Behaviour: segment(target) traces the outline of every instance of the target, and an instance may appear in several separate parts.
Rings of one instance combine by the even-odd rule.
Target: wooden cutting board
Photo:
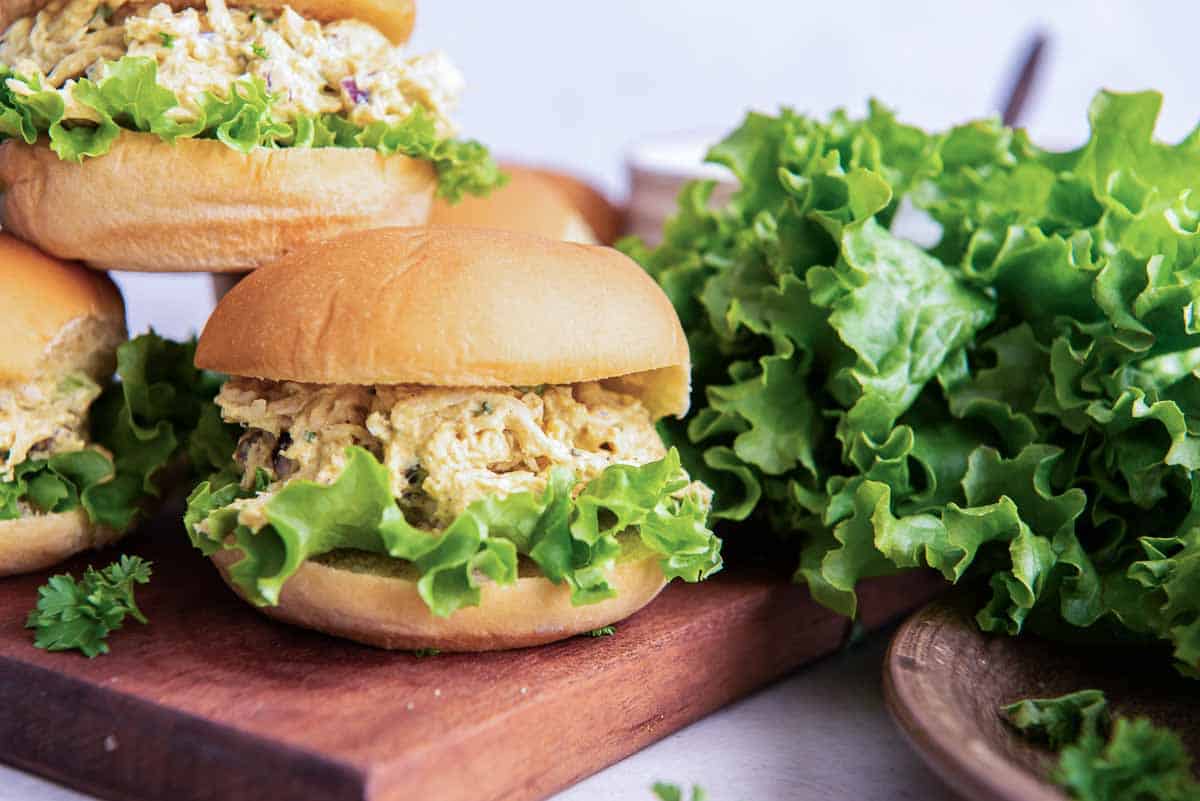
[[[760,570],[730,570],[701,585],[673,584],[651,605],[604,638],[581,637],[541,648],[479,655],[418,656],[385,652],[274,623],[236,599],[168,517],[121,546],[155,561],[154,579],[137,593],[151,624],[131,624],[111,637],[112,653],[90,661],[74,653],[47,653],[33,648],[23,621],[48,573],[0,581],[0,759],[97,796],[133,801],[384,801],[389,799],[530,801],[548,796],[802,665],[842,647],[851,624],[812,602],[807,591]],[[929,575],[912,574],[871,583],[862,593],[863,625],[871,629],[931,598],[941,584]],[[120,552],[111,550],[78,559],[59,569],[78,575],[86,563],[107,564]]]

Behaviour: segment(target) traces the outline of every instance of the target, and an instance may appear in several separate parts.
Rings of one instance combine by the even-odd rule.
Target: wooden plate
[[[1028,697],[1051,697],[1086,688],[1104,689],[1115,714],[1147,717],[1180,733],[1193,754],[1200,754],[1200,683],[1179,677],[1170,666],[1169,654],[1140,645],[1117,648],[1049,642],[1031,637],[991,636],[980,631],[971,617],[978,605],[961,596],[931,603],[901,626],[892,641],[885,664],[885,696],[891,714],[915,750],[951,787],[971,801],[1070,801],[1065,793],[1045,779],[1056,761],[1053,755],[1020,739],[997,714],[1000,706]]]

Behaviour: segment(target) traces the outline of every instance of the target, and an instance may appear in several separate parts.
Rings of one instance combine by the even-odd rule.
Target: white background
[[[444,48],[464,71],[470,85],[459,115],[465,131],[494,145],[498,151],[577,168],[620,188],[622,152],[630,140],[647,134],[696,129],[726,129],[737,122],[747,107],[770,111],[782,104],[821,114],[840,105],[861,112],[868,97],[879,98],[916,124],[941,126],[994,112],[1002,97],[1004,84],[1028,34],[1039,28],[1051,37],[1044,84],[1026,120],[1034,134],[1071,141],[1086,135],[1086,103],[1099,87],[1127,90],[1157,88],[1167,95],[1167,133],[1181,133],[1200,119],[1200,89],[1195,78],[1195,48],[1200,6],[1181,3],[1030,2],[980,2],[735,0],[615,0],[596,2],[418,0],[415,49]]]

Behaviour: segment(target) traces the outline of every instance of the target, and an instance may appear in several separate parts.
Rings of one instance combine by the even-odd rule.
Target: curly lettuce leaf
[[[714,515],[803,535],[797,575],[824,604],[853,615],[858,581],[912,567],[933,567],[951,581],[984,582],[992,591],[976,619],[986,630],[1166,641],[1184,673],[1200,674],[1200,590],[1195,559],[1200,522],[1200,323],[1196,323],[1200,284],[1200,134],[1169,145],[1153,139],[1159,95],[1101,93],[1090,107],[1091,137],[1077,150],[1058,154],[1038,148],[1025,134],[985,119],[933,134],[903,125],[876,103],[861,120],[839,112],[823,122],[785,109],[777,115],[752,114],[708,155],[733,171],[741,186],[724,208],[710,207],[711,183],[685,187],[659,247],[623,244],[663,286],[685,325],[696,368],[691,419],[665,428],[692,472],[724,488]],[[890,228],[903,201],[930,217],[941,236],[929,247],[907,241]]]
[[[64,103],[60,95],[52,89],[44,88],[38,80],[29,79],[23,82],[28,92],[17,92],[4,80],[0,80],[0,136],[7,138],[19,138],[28,144],[33,144],[41,133],[50,129],[63,115]],[[5,67],[0,66],[0,78],[12,77]]]
[[[616,537],[625,531],[636,531],[641,551],[660,555],[665,577],[697,581],[721,569],[720,542],[705,526],[707,508],[683,491],[689,481],[674,450],[658,462],[640,466],[612,465],[572,499],[575,482],[569,471],[554,471],[544,492],[490,497],[473,503],[441,532],[429,532],[410,525],[392,496],[388,471],[367,450],[350,447],[345,468],[331,485],[296,480],[279,489],[263,506],[267,524],[255,531],[238,522],[237,499],[249,496],[229,474],[200,484],[189,498],[185,524],[194,545],[208,556],[225,547],[241,551],[241,558],[229,569],[232,580],[258,605],[276,605],[284,585],[306,559],[345,549],[383,555],[411,563],[419,571],[418,591],[434,615],[447,616],[463,606],[479,605],[484,580],[504,585],[516,582],[518,554],[530,558],[551,581],[569,585],[573,604],[595,603],[616,594],[606,576],[626,547]]]
[[[1122,799],[1143,799],[1147,801],[1183,801],[1200,796],[1200,783],[1195,780],[1191,768],[1191,758],[1178,734],[1168,729],[1156,726],[1147,718],[1112,717],[1104,693],[1098,690],[1084,690],[1055,698],[1024,700],[1001,708],[1001,712],[1009,724],[1025,737],[1060,752],[1058,763],[1050,778],[1080,801],[1118,801]]]
[[[106,454],[94,449],[56,454],[47,459],[30,459],[17,466],[12,480],[0,484],[0,520],[16,519],[21,516],[20,502],[24,501],[39,511],[46,513],[69,512],[83,506],[92,522],[120,529],[127,528],[136,513],[137,493],[129,493],[127,484],[114,485],[115,465]]]
[[[73,100],[90,111],[95,120],[67,120],[62,95],[0,64],[0,138],[18,137],[30,145],[44,134],[60,159],[76,162],[107,154],[122,130],[151,133],[170,143],[180,138],[212,138],[244,154],[261,147],[366,147],[387,155],[402,155],[431,162],[438,174],[438,194],[454,203],[465,193],[483,195],[503,185],[507,179],[482,143],[439,137],[433,116],[419,106],[407,118],[391,125],[379,122],[364,127],[332,114],[302,116],[290,122],[277,119],[274,110],[279,94],[273,94],[259,77],[237,80],[223,97],[207,92],[198,100],[199,112],[180,123],[173,114],[181,107],[175,94],[157,82],[157,63],[151,58],[126,56],[108,64],[104,79],[95,81],[82,77],[71,90]],[[7,83],[10,78],[31,88],[28,94],[15,92]]]
[[[151,331],[122,344],[117,351],[117,380],[99,399],[91,411],[93,438],[112,453],[118,477],[134,478],[144,493],[157,496],[158,491],[153,480],[155,474],[181,455],[192,456],[192,471],[197,474],[228,464],[235,439],[232,428],[222,423],[213,411],[212,399],[220,388],[223,377],[197,369],[194,365],[195,341],[177,342],[164,338]]]
[[[1080,743],[1063,749],[1054,779],[1080,801],[1116,801],[1133,798],[1149,801],[1186,801],[1200,797],[1200,783],[1193,778],[1190,755],[1176,732],[1155,725],[1146,718],[1133,719],[1117,717],[1108,741],[1085,737]]]
[[[1083,690],[1054,698],[1040,699],[1025,699],[1002,707],[1001,712],[1007,722],[1026,738],[1058,750],[1083,738],[1104,737],[1112,724],[1105,694],[1098,690]]]
[[[459,201],[464,193],[483,195],[504,185],[507,180],[484,146],[477,141],[444,139],[437,135],[435,121],[430,114],[418,105],[404,121],[390,125],[380,122],[372,123],[361,129],[355,129],[332,115],[324,115],[325,126],[338,125],[340,129],[334,141],[349,141],[350,145],[375,149],[387,156],[398,154],[429,161],[434,165],[439,180],[438,195],[451,202]]]

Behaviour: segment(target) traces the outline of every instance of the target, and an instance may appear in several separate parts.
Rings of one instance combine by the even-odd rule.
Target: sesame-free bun
[[[107,155],[77,163],[60,160],[43,141],[30,145],[11,139],[0,145],[0,218],[4,228],[59,258],[83,260],[96,268],[163,272],[246,271],[275,260],[309,244],[351,232],[386,226],[425,224],[437,179],[431,163],[402,156],[384,156],[368,148],[258,148],[245,155],[216,140],[182,139],[170,145],[152,134],[123,132]]]
[[[442,651],[486,651],[539,645],[589,631],[625,619],[649,603],[667,583],[657,556],[619,560],[606,576],[617,596],[591,605],[573,606],[568,584],[555,584],[532,569],[523,569],[514,585],[484,584],[479,606],[460,608],[447,617],[434,617],[417,591],[418,574],[410,564],[384,558],[363,560],[351,568],[335,562],[305,561],[284,585],[277,606],[258,607],[260,611],[275,619],[379,647],[394,649],[436,648]],[[238,550],[220,550],[211,557],[228,585],[241,595],[241,591],[229,578],[228,569],[242,557]]]
[[[624,231],[624,215],[621,209],[612,203],[603,193],[587,182],[573,175],[555,170],[540,168],[524,168],[529,172],[552,184],[580,214],[601,244],[612,244],[620,238]]]
[[[119,291],[107,276],[89,270],[81,265],[52,258],[6,233],[0,233],[0,380],[0,385],[24,383],[81,369],[99,382],[108,378],[115,366],[115,350],[125,339],[124,307]],[[82,508],[65,513],[32,514],[0,522],[0,577],[47,568],[80,551],[106,544],[120,536],[114,529],[92,525]]]
[[[92,525],[83,508],[63,513],[30,515],[11,520],[0,521],[0,577],[37,571],[54,565],[75,554],[91,548],[99,548],[119,538],[122,533],[108,527]]]
[[[640,397],[655,417],[687,412],[690,362],[686,338],[669,299],[634,261],[611,248],[564,243],[530,235],[480,229],[431,227],[372,230],[311,247],[254,272],[223,297],[204,329],[196,355],[197,366],[239,376],[329,384],[415,384],[445,386],[517,386],[606,380],[615,388]]]
[[[504,171],[510,177],[507,184],[483,197],[466,197],[454,204],[435,198],[430,219],[430,224],[495,229],[533,234],[552,239],[595,245],[600,242],[581,212],[561,189],[543,175],[511,164],[505,164]]]
[[[371,24],[395,44],[401,44],[408,40],[414,24],[415,9],[413,0],[352,0],[345,2],[330,0],[255,0],[250,2],[231,0],[228,5],[234,8],[252,8],[281,11],[286,4],[301,16],[321,22],[329,22],[346,19],[354,19]],[[34,14],[47,6],[50,0],[0,0],[0,32],[17,20]],[[167,4],[177,11],[189,8],[205,8],[205,0],[167,0]]]
[[[0,383],[28,381],[45,372],[64,373],[74,369],[83,369],[97,378],[112,370],[113,351],[125,337],[124,307],[119,291],[107,277],[89,270],[80,265],[55,259],[5,233],[0,233],[0,332]]]

